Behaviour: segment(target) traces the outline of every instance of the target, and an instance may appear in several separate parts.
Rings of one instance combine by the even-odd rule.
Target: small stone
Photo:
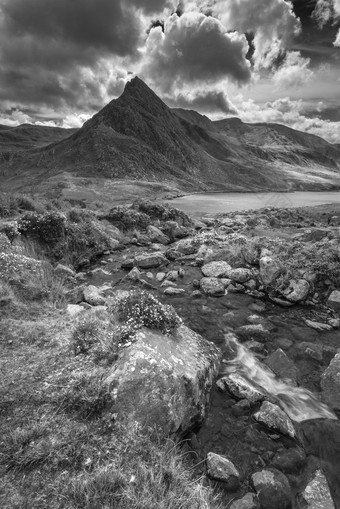
[[[163,293],[166,295],[171,296],[176,296],[185,294],[185,290],[181,288],[180,288],[169,287],[165,289]]]
[[[294,303],[302,301],[306,299],[310,290],[310,284],[304,279],[299,279],[297,280],[290,280],[289,283],[288,288],[283,291],[282,293],[287,300]]]
[[[292,422],[288,416],[276,405],[267,401],[264,401],[261,406],[260,410],[254,414],[255,420],[263,424],[269,428],[294,438],[296,434],[294,426]]]
[[[230,509],[256,509],[259,507],[258,506],[255,495],[251,493],[248,493],[240,499],[237,500],[233,502],[229,508]]]
[[[158,282],[162,282],[165,279],[166,275],[164,272],[159,272],[156,274],[156,278]]]
[[[323,473],[318,469],[314,474],[313,478],[308,484],[302,494],[302,498],[307,505],[305,509],[336,509],[332,498],[327,480]]]
[[[179,274],[177,270],[171,270],[173,271],[169,271],[166,275],[166,279],[169,281],[173,281],[174,282],[178,280],[179,276]]]
[[[237,328],[235,332],[243,341],[248,340],[256,340],[266,342],[270,339],[270,332],[264,328],[263,324],[253,324],[249,325],[245,325]]]
[[[147,278],[151,280],[155,279],[154,278],[154,277],[153,273],[149,272],[147,272],[146,275]]]
[[[240,399],[244,399],[248,400],[250,404],[255,404],[264,400],[264,395],[247,380],[243,377],[237,373],[232,373],[220,379],[217,383],[218,388],[223,391],[228,390],[235,398]]]
[[[198,290],[196,290],[192,292],[190,296],[194,299],[199,299],[203,297],[202,293]]]
[[[233,281],[237,283],[242,283],[242,284],[247,282],[253,277],[253,273],[250,269],[242,268],[238,268],[236,269],[231,269],[228,274],[228,277]],[[256,283],[255,286],[256,288]]]
[[[76,275],[75,271],[71,268],[67,266],[62,264],[58,264],[56,268],[54,270],[55,274],[58,275],[66,277],[73,277]]]
[[[327,301],[327,305],[337,311],[340,311],[340,291],[338,290],[334,290],[330,295]]]
[[[98,288],[92,285],[88,285],[90,286],[85,287],[83,292],[84,294],[84,301],[93,306],[98,306],[103,305],[106,303],[106,299],[102,296],[100,294]]]
[[[134,267],[128,274],[126,277],[131,280],[134,281],[136,281],[140,280],[141,276],[141,273],[137,267]]]
[[[232,462],[226,458],[215,453],[209,452],[207,456],[207,475],[212,479],[225,483],[224,486],[228,491],[234,491],[238,489],[240,482],[240,475],[238,471]]]
[[[162,252],[153,252],[155,253],[147,254],[137,255],[134,260],[134,262],[137,267],[144,268],[144,269],[158,267],[163,264],[167,264],[169,260],[167,260]]]
[[[200,284],[201,289],[205,294],[210,296],[219,297],[225,295],[225,289],[223,283],[218,279],[214,277],[205,277],[201,279]]]
[[[254,473],[251,478],[253,485],[259,500],[261,509],[291,509],[292,505],[292,495],[288,479],[282,472],[274,469],[268,469]]]
[[[201,268],[202,272],[205,277],[218,278],[229,278],[229,272],[231,269],[231,267],[227,262],[223,261],[213,261],[206,264]]]
[[[134,260],[132,259],[126,259],[121,262],[121,268],[124,269],[132,269],[134,265]]]
[[[185,271],[181,266],[178,270],[178,274],[180,278],[183,278],[185,275]]]

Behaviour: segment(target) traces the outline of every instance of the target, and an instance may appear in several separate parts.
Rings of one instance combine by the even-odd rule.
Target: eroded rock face
[[[219,481],[223,482],[225,488],[231,491],[235,491],[239,487],[239,483],[240,475],[237,469],[233,463],[228,459],[220,455],[210,452],[207,456],[207,473],[210,478]]]
[[[108,385],[115,397],[115,411],[120,419],[127,415],[129,419],[137,421],[144,425],[155,426],[164,437],[174,433],[182,435],[205,418],[212,382],[217,372],[221,356],[219,349],[185,326],[180,326],[175,334],[171,336],[167,336],[155,331],[144,329],[138,333],[136,342],[124,350],[117,362],[115,371],[107,380]]]
[[[309,482],[304,491],[302,495],[303,501],[307,504],[306,509],[336,509],[330,493],[328,483],[326,478],[320,470],[319,470],[314,473],[313,479]]]
[[[263,470],[252,475],[252,482],[260,503],[261,509],[290,509],[292,506],[292,496],[289,482],[286,476],[280,472],[274,469],[269,469],[267,470]]]
[[[337,353],[334,357],[330,363],[328,367],[323,374],[321,378],[322,397],[324,402],[334,409],[340,410],[340,353]]]

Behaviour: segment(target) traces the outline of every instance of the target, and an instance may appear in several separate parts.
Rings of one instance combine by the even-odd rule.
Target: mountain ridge
[[[0,128],[0,184],[20,187],[20,178],[39,184],[64,172],[68,172],[76,177],[114,179],[131,179],[156,182],[160,181],[170,183],[185,191],[214,190],[240,191],[309,189],[322,188],[340,188],[340,148],[320,138],[279,124],[247,124],[236,118],[213,121],[193,110],[170,109],[140,78],[136,77],[127,83],[121,96],[111,101],[76,131],[66,138],[59,132],[54,142],[40,147],[38,141],[20,150],[8,149],[1,139],[7,129]]]

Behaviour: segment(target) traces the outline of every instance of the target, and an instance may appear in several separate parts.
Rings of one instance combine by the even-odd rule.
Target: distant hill
[[[214,122],[194,111],[169,108],[143,81],[136,77],[128,82],[122,95],[111,102],[89,120],[78,130],[55,130],[26,125],[8,129],[0,125],[0,184],[5,188],[18,188],[28,183],[38,185],[65,172],[79,178],[125,179],[168,183],[184,190],[245,190],[249,191],[303,189],[340,188],[340,148],[318,137],[275,124],[246,124],[236,117]]]

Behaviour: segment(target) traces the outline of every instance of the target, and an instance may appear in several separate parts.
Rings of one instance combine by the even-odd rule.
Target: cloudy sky
[[[194,109],[215,119],[235,115],[248,122],[260,121],[281,123],[322,136],[332,142],[340,143],[340,0],[198,0],[0,0],[0,124],[15,125],[25,122],[76,128],[108,102],[121,94],[127,81],[137,73],[168,105]]]

